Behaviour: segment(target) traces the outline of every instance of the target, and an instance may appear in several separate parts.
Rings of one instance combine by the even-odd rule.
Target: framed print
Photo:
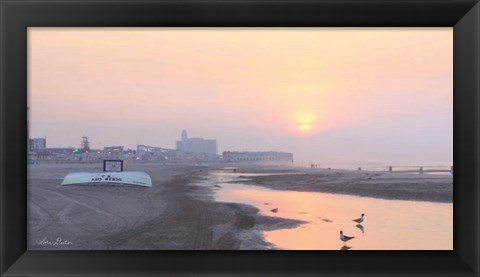
[[[1,276],[84,275],[310,275],[314,276],[399,275],[479,276],[478,139],[480,4],[476,1],[338,1],[255,1],[139,1],[3,1],[1,5],[1,198]]]

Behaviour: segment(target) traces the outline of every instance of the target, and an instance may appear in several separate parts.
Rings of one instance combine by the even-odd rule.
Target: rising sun
[[[314,128],[315,123],[318,117],[314,114],[309,112],[298,112],[300,113],[296,113],[294,117],[295,123],[299,131],[303,133],[307,133],[311,132]]]

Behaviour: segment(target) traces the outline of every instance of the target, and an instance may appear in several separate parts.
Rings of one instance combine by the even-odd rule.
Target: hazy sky
[[[29,96],[31,137],[47,137],[47,147],[79,146],[82,134],[88,136],[93,148],[116,145],[135,148],[138,143],[173,149],[184,128],[191,137],[217,138],[219,151],[266,150],[294,152],[294,160],[326,162],[345,162],[452,163],[453,152],[453,28],[29,28]]]

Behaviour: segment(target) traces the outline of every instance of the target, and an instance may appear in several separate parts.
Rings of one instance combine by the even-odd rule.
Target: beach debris
[[[273,209],[269,210],[274,213],[277,213],[278,212],[278,208]]]

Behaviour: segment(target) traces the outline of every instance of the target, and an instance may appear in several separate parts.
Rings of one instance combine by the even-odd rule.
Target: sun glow
[[[312,131],[313,131],[316,120],[317,122],[317,117],[315,114],[308,112],[301,112],[296,114],[295,113],[294,120],[295,118],[295,123],[299,131],[303,133],[308,133]]]

